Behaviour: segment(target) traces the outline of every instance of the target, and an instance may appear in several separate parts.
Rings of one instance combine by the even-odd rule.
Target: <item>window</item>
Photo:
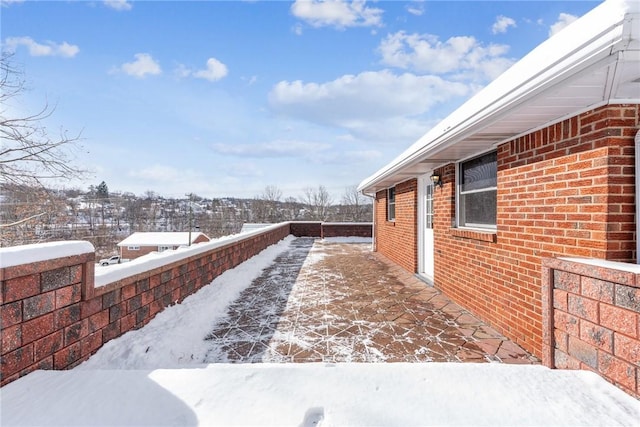
[[[387,189],[387,220],[390,221],[394,221],[395,219],[395,187],[394,187]]]
[[[162,252],[166,250],[170,250],[171,248],[171,246],[158,246],[158,252]]]
[[[497,152],[494,151],[472,159],[459,163],[457,193],[458,199],[458,226],[462,227],[485,228],[495,229],[497,212]]]
[[[136,251],[140,249],[140,247],[138,246],[128,246],[127,249],[132,251]]]

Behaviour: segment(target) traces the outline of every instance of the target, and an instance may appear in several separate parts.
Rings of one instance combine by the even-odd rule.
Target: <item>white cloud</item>
[[[500,14],[496,19],[496,21],[492,27],[492,33],[495,34],[502,33],[506,33],[509,27],[517,27],[515,20],[509,17],[504,16]]]
[[[379,160],[383,156],[382,152],[375,150],[352,150],[340,151],[338,148],[330,151],[325,152],[314,155],[310,160],[312,163],[326,165],[350,165],[374,162]]]
[[[418,116],[393,117],[369,121],[351,121],[346,127],[353,137],[355,141],[365,142],[369,144],[374,143],[378,146],[406,146],[407,141],[414,141],[426,133],[429,129],[440,121],[440,119],[431,119],[432,111]]]
[[[135,59],[133,62],[125,63],[118,69],[127,74],[141,79],[147,75],[156,75],[161,74],[162,70],[158,62],[148,53],[138,53],[134,55]]]
[[[0,6],[4,7],[8,7],[13,4],[23,3],[26,0],[0,0]]]
[[[192,73],[192,72],[189,68],[182,64],[179,64],[175,69],[174,71],[175,75],[179,77],[180,78],[184,78],[189,77]]]
[[[406,6],[406,10],[411,14],[416,16],[420,16],[424,14],[425,10],[424,5],[424,1],[422,0],[416,0]]]
[[[550,26],[549,33],[549,37],[550,37],[556,34],[573,22],[578,19],[578,17],[570,14],[564,13],[560,13],[558,19],[555,23]]]
[[[225,77],[228,73],[228,69],[226,65],[218,60],[214,58],[209,58],[207,61],[205,70],[200,70],[193,73],[194,77],[201,78],[211,81],[216,81],[221,79]]]
[[[330,149],[332,145],[325,143],[290,140],[277,140],[268,142],[252,144],[213,144],[212,149],[219,154],[246,157],[254,157],[258,158],[273,157],[305,157],[317,154],[318,152]]]
[[[215,58],[214,57],[207,59],[206,68],[202,70],[193,70],[182,64],[178,65],[174,72],[180,78],[192,77],[205,79],[213,82],[224,78],[228,73],[228,69],[226,65]]]
[[[259,78],[255,75],[248,77],[244,76],[240,79],[246,82],[248,86],[250,86],[256,83],[258,79]]]
[[[358,126],[361,121],[368,122],[400,116],[422,114],[435,105],[448,100],[453,97],[468,95],[468,88],[464,84],[445,80],[436,76],[419,76],[409,73],[397,75],[388,70],[376,72],[364,72],[357,75],[346,75],[327,83],[304,83],[300,81],[281,81],[274,86],[269,95],[270,106],[277,112],[315,122],[346,127]]]
[[[356,150],[354,151],[348,151],[344,153],[344,157],[350,161],[348,162],[368,162],[382,158],[382,153],[377,150]]]
[[[389,34],[381,43],[378,49],[382,56],[382,63],[395,67],[439,74],[455,73],[457,74],[470,70],[482,72],[485,80],[492,80],[512,64],[512,61],[503,56],[510,50],[508,45],[494,44],[484,45],[471,36],[458,36],[449,38],[446,42],[441,42],[436,35],[422,34],[406,34],[403,30],[394,34]]]
[[[296,0],[291,7],[292,14],[315,28],[328,26],[342,29],[347,27],[364,26],[381,26],[383,10],[366,6],[366,0],[354,0],[350,2],[343,0]]]
[[[444,79],[440,77],[431,75],[420,76],[409,73],[397,75],[387,69],[376,72],[364,72],[357,75],[346,75],[332,81],[321,83],[306,83],[299,81],[281,81],[273,87],[269,95],[270,108],[279,115],[344,130],[357,141],[367,141],[383,144],[391,144],[415,139],[427,131],[434,109],[438,108],[456,106],[475,89],[472,85]]]
[[[5,40],[5,46],[10,50],[14,50],[20,46],[24,46],[28,49],[30,56],[56,56],[70,58],[74,57],[80,50],[77,45],[72,45],[66,42],[58,43],[47,41],[43,44],[37,42],[30,37],[10,37]]]
[[[126,0],[104,0],[104,2],[105,6],[118,11],[127,11],[132,9],[132,4],[130,3]]]

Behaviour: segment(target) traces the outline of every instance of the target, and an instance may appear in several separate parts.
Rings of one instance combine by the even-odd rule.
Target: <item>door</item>
[[[430,178],[431,172],[422,176],[419,181],[419,196],[420,200],[419,207],[419,241],[420,245],[419,258],[419,272],[421,276],[429,282],[433,283],[434,273],[434,187]]]

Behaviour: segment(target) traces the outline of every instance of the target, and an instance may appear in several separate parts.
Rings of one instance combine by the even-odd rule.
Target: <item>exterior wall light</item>
[[[434,186],[438,186],[441,187],[443,186],[443,183],[439,174],[433,173],[430,178]]]

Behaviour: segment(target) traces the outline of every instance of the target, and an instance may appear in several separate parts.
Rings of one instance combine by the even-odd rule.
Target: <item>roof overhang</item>
[[[361,183],[358,188],[363,193],[372,195],[380,190],[428,172],[440,166],[469,157],[516,138],[602,105],[640,102],[640,3],[636,0],[607,0],[560,32],[541,44],[428,132],[398,157]]]

